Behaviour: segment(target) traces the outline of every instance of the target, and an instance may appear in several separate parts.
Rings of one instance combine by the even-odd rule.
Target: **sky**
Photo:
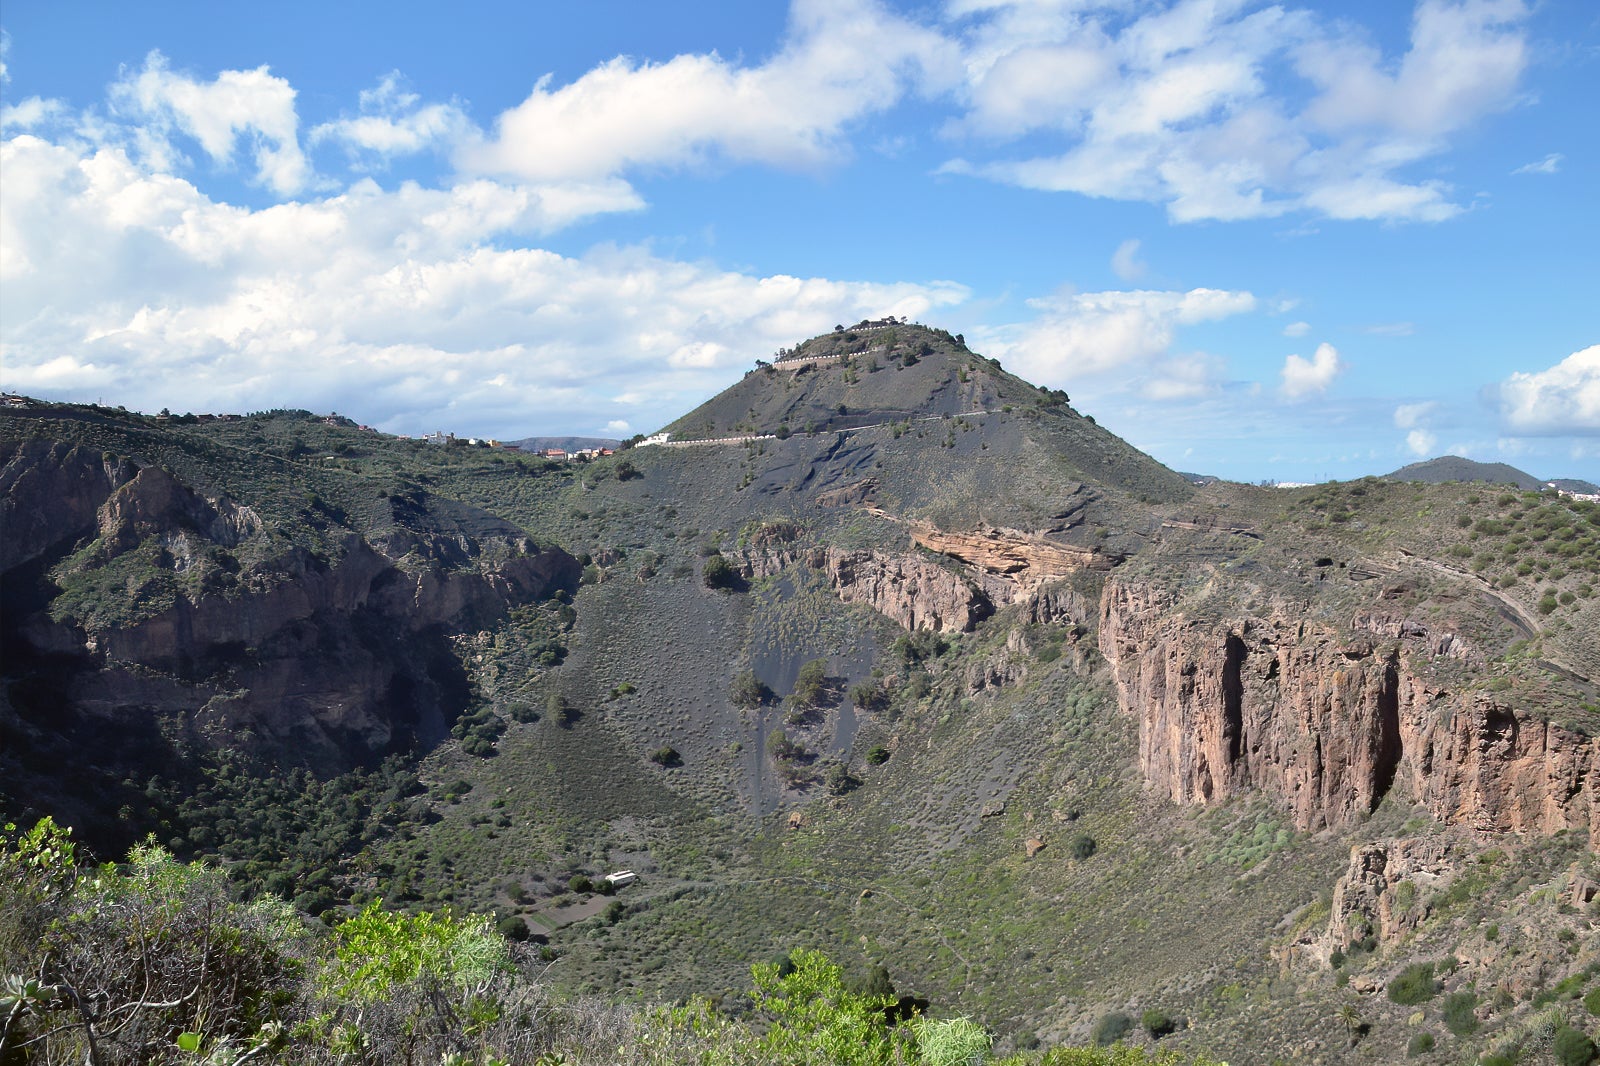
[[[836,325],[891,314],[947,329],[1174,468],[1247,481],[1353,479],[1446,453],[1512,464],[1541,477],[1600,477],[1600,5],[1587,0],[1381,0],[1272,4],[1239,0],[836,0],[659,2],[144,4],[9,0],[0,13],[0,388],[45,398],[197,413],[299,408],[344,414],[391,433],[499,437],[648,434],[737,380],[755,361]]]

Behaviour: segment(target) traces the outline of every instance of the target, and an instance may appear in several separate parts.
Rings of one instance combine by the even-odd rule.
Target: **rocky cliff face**
[[[512,608],[575,586],[581,569],[565,552],[540,547],[514,526],[485,517],[472,537],[455,528],[430,529],[425,521],[335,537],[326,553],[282,541],[254,509],[232,499],[206,497],[159,469],[57,443],[29,442],[9,450],[0,469],[7,529],[5,562],[8,659],[30,675],[11,687],[12,730],[42,738],[64,722],[109,736],[136,720],[172,722],[194,742],[211,743],[248,731],[280,759],[331,769],[442,735],[468,695],[464,674],[450,647],[451,636],[489,626]],[[127,593],[103,580],[100,600],[136,595],[151,583],[182,589],[150,608],[99,613],[56,606],[45,568],[66,557],[76,572],[127,573]],[[200,558],[227,574],[224,582],[184,581]]]
[[[991,530],[968,534],[944,533],[922,525],[912,529],[912,544],[952,561],[947,564],[926,553],[759,546],[738,553],[738,563],[747,577],[769,576],[788,566],[802,564],[823,572],[841,601],[869,606],[907,629],[965,633],[1003,606],[1026,603],[1029,621],[1079,625],[1092,621],[1093,607],[1062,580],[1085,569],[1104,570],[1115,564],[1113,558],[1084,549],[1054,544],[1014,531]]]
[[[1547,834],[1573,827],[1600,844],[1600,744],[1498,700],[1491,692],[1444,681],[1433,667],[1439,659],[1471,660],[1478,655],[1458,633],[1440,632],[1421,620],[1376,608],[1356,612],[1344,628],[1306,620],[1304,611],[1286,602],[1230,618],[1190,616],[1175,595],[1151,584],[1114,577],[1107,581],[1100,605],[1099,646],[1112,667],[1122,708],[1139,720],[1141,767],[1149,787],[1179,803],[1210,803],[1255,787],[1279,799],[1303,831],[1345,825],[1396,787],[1444,821],[1483,830]]]

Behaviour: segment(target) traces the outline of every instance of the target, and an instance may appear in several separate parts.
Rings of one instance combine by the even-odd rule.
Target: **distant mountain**
[[[1483,463],[1457,456],[1444,456],[1409,465],[1383,476],[1385,480],[1423,482],[1435,484],[1450,482],[1481,482],[1512,485],[1522,489],[1535,490],[1552,487],[1568,493],[1585,494],[1600,494],[1600,487],[1586,480],[1566,478],[1543,480],[1505,463]]]
[[[1423,482],[1436,484],[1453,481],[1462,482],[1471,481],[1513,485],[1519,488],[1535,490],[1545,487],[1545,483],[1532,475],[1503,463],[1482,463],[1458,456],[1444,456],[1422,462],[1411,464],[1384,476],[1385,480]]]
[[[588,449],[617,448],[621,442],[615,439],[571,436],[542,436],[525,438],[521,440],[509,442],[526,451],[542,451],[550,449],[558,449],[569,452]]]
[[[1589,495],[1600,494],[1600,485],[1580,479],[1560,478],[1551,480],[1545,484],[1564,492]]]

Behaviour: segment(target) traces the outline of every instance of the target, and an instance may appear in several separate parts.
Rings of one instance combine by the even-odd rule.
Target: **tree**
[[[706,588],[722,591],[737,591],[742,583],[738,572],[725,557],[718,553],[708,557],[703,567],[702,578]]]
[[[826,674],[827,664],[825,659],[814,659],[804,664],[798,672],[792,697],[796,704],[805,707],[814,707],[822,703],[827,694],[826,685]]]
[[[581,712],[571,705],[561,693],[555,692],[547,696],[546,711],[551,720],[559,727],[563,729],[570,729],[581,717]]]
[[[774,695],[769,687],[757,677],[753,671],[747,670],[736,675],[730,688],[730,701],[737,707],[744,709],[754,709],[770,701]]]
[[[851,702],[859,709],[865,711],[874,711],[881,710],[889,704],[889,695],[882,685],[868,681],[864,681],[852,686],[850,690]]]
[[[1595,1043],[1583,1031],[1570,1027],[1563,1027],[1555,1035],[1552,1046],[1556,1061],[1562,1066],[1590,1066],[1600,1054]]]
[[[1120,1040],[1134,1029],[1134,1020],[1125,1013],[1113,1012],[1102,1016],[1097,1020],[1091,1032],[1091,1038],[1094,1044],[1100,1046],[1107,1046]]]
[[[769,734],[766,743],[767,752],[775,759],[782,760],[795,758],[804,753],[804,747],[790,738],[786,732],[781,729]]]
[[[753,966],[754,990],[752,998],[755,1011],[771,1023],[759,1039],[759,1057],[751,1061],[790,1062],[824,1062],[841,1066],[887,1066],[895,1061],[895,1046],[883,1012],[892,1003],[888,996],[853,994],[843,985],[841,969],[820,952],[798,949],[789,956],[793,971],[783,976],[779,966],[770,963]]]

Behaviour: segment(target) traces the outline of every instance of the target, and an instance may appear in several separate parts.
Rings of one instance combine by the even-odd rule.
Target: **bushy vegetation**
[[[1390,981],[1387,990],[1387,995],[1390,1000],[1400,1005],[1416,1005],[1431,999],[1437,992],[1433,963],[1414,963]]]
[[[752,968],[753,987],[739,1015],[724,1014],[702,997],[676,1008],[627,1007],[592,998],[555,996],[538,980],[537,956],[513,941],[527,931],[451,911],[400,913],[374,902],[328,928],[275,899],[242,902],[221,872],[199,863],[181,863],[155,844],[139,845],[122,865],[80,866],[70,834],[47,819],[25,833],[8,824],[0,838],[0,1054],[5,1062],[102,1066],[242,1066],[243,1062],[354,1066],[389,1064],[620,1066],[749,1066],[777,1062],[823,1066],[970,1066],[994,1061],[989,1033],[966,1018],[932,1019],[882,981],[858,991],[823,953],[804,949]],[[1065,1048],[1003,1060],[1016,1066],[1215,1066],[1206,1058]],[[626,909],[615,900],[600,920],[614,923]]]

